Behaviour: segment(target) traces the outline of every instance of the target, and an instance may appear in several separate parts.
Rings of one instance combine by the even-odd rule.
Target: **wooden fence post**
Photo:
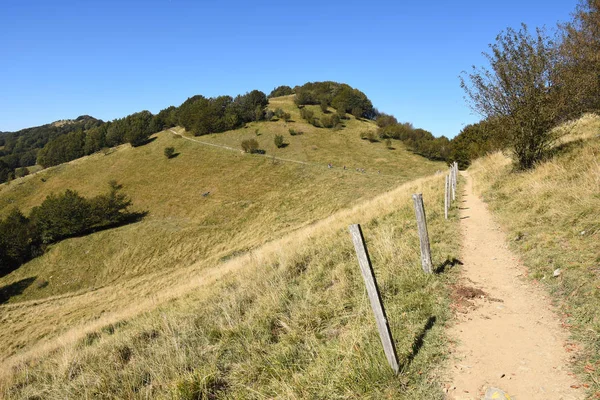
[[[445,178],[445,185],[444,200],[444,204],[445,218],[447,221],[448,217],[448,212],[449,200],[448,202],[449,194],[449,175],[446,175]]]
[[[423,203],[422,194],[413,194],[412,197],[413,198],[416,215],[420,245],[422,268],[425,273],[432,273],[432,265],[430,248],[430,244],[428,236],[426,221],[426,217]]]
[[[450,171],[451,178],[450,183],[451,187],[451,191],[452,201],[455,201],[455,179],[454,170],[452,167]]]
[[[454,191],[456,192],[457,187],[458,173],[458,165],[456,161],[453,163],[454,181]]]
[[[399,371],[399,365],[395,345],[393,341],[385,311],[378,288],[369,256],[360,225],[354,224],[349,226],[350,231],[362,274],[366,287],[372,310],[375,316],[377,326],[386,357],[391,367],[397,375]]]

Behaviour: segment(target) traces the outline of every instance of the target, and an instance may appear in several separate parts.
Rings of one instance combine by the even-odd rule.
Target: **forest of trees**
[[[31,259],[44,253],[47,246],[69,237],[77,236],[137,221],[146,214],[127,211],[132,202],[120,191],[123,187],[111,180],[108,193],[88,199],[71,190],[66,190],[63,194],[47,196],[41,205],[33,208],[28,217],[17,209],[12,210],[6,218],[0,221],[0,276],[5,275]]]
[[[307,105],[317,105],[330,106],[334,108],[340,113],[349,113],[358,118],[364,118],[374,120],[377,116],[377,112],[368,98],[363,92],[346,84],[329,81],[323,82],[309,82],[301,86],[294,87],[296,105],[300,106]]]
[[[196,135],[221,132],[241,127],[248,122],[265,119],[265,109],[268,102],[266,95],[262,91],[254,90],[248,93],[234,97],[224,96],[209,98],[199,95],[189,98],[179,107],[171,106],[162,110],[155,115],[148,111],[141,111],[107,123],[89,116],[81,116],[74,120],[44,125],[39,127],[24,129],[20,131],[0,133],[0,184],[19,176],[19,168],[38,164],[45,168],[73,160],[99,151],[106,148],[128,143],[135,147],[145,144],[153,133],[179,125]]]

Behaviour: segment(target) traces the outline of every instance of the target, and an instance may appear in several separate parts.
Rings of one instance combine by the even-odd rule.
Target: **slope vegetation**
[[[363,203],[408,181],[444,168],[442,164],[429,161],[408,152],[398,143],[392,151],[382,143],[372,143],[360,139],[361,131],[377,129],[373,123],[349,118],[342,130],[317,129],[292,115],[294,122],[256,122],[242,129],[200,139],[236,147],[245,137],[255,137],[267,152],[265,156],[248,154],[185,140],[169,131],[160,132],[149,144],[135,148],[125,145],[35,173],[0,186],[0,215],[4,216],[17,205],[25,214],[50,194],[72,189],[87,197],[104,192],[108,181],[115,180],[120,183],[138,211],[148,211],[148,216],[138,223],[63,241],[52,246],[42,255],[0,279],[1,302],[0,349],[6,368],[23,357],[35,359],[62,344],[75,342],[90,332],[155,308],[168,299],[179,297],[200,286],[207,287],[229,271],[242,269],[257,250],[285,236],[289,242],[324,218]],[[286,135],[287,148],[274,148],[274,134],[288,131],[292,126],[303,135]],[[295,112],[291,97],[272,99],[273,107],[285,107]],[[163,155],[164,148],[174,146],[178,156],[168,159]],[[307,164],[286,162],[279,159],[299,159]],[[316,251],[313,243],[305,242],[305,246]]]

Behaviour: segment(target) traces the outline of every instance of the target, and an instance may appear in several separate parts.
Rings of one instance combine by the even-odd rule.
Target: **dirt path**
[[[463,244],[461,260],[464,264],[461,279],[463,300],[458,303],[456,324],[450,330],[450,338],[456,342],[451,367],[451,378],[448,388],[448,399],[481,399],[487,387],[495,387],[503,390],[512,397],[520,400],[549,399],[580,399],[584,397],[584,390],[569,371],[569,354],[566,347],[568,337],[558,318],[551,310],[550,302],[544,291],[522,277],[526,270],[517,260],[516,256],[508,250],[506,237],[492,218],[483,201],[473,194],[472,179],[467,173],[463,173],[467,183],[460,191],[464,192],[457,198],[460,209],[461,229]],[[471,288],[483,290],[484,294],[479,293]]]

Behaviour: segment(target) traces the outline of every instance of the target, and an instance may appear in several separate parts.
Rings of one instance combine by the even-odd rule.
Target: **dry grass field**
[[[522,257],[530,272],[530,278],[542,283],[553,293],[566,327],[572,328],[574,343],[567,348],[576,356],[576,366],[582,377],[591,388],[591,395],[600,396],[600,179],[600,116],[587,115],[559,128],[568,134],[557,148],[554,156],[531,171],[518,173],[512,172],[510,159],[500,153],[493,154],[476,161],[471,168],[477,190],[489,204],[512,239],[511,245]],[[557,278],[553,276],[556,269],[561,273]]]
[[[1,394],[9,398],[265,398],[368,397],[405,394],[409,398],[441,394],[433,362],[444,355],[443,327],[448,307],[443,275],[426,277],[421,274],[410,193],[424,191],[436,264],[457,256],[456,222],[443,222],[442,176],[430,176],[445,166],[409,153],[398,142],[391,151],[383,144],[359,140],[360,131],[376,129],[371,122],[349,119],[340,131],[314,128],[301,121],[289,97],[271,100],[270,108],[282,107],[292,113],[293,122],[260,122],[239,130],[196,139],[238,148],[242,139],[256,137],[267,156],[245,154],[188,141],[167,131],[158,134],[153,142],[138,148],[123,146],[45,170],[0,186],[0,216],[17,206],[26,212],[50,194],[71,188],[88,197],[104,192],[111,178],[122,184],[137,210],[150,212],[141,222],[59,242],[45,253],[0,280],[3,295],[0,311]],[[347,231],[348,223],[363,223],[390,314],[405,369],[400,380],[394,378],[386,368]],[[274,146],[273,136],[281,132],[289,145],[279,150]],[[420,342],[416,341],[432,315],[437,321]],[[170,160],[162,154],[166,146],[174,146],[178,155]],[[275,160],[272,156],[308,162],[301,164]],[[295,136],[288,135],[290,126],[305,133]],[[407,182],[429,174],[430,178]]]

